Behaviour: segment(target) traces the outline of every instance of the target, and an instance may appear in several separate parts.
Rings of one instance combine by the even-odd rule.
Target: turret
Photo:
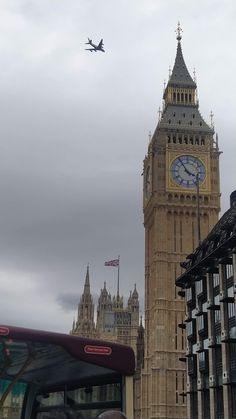
[[[74,334],[83,336],[87,337],[91,337],[95,336],[94,310],[93,299],[90,290],[89,267],[88,265],[87,268],[84,286],[84,290],[79,302],[78,306],[78,310],[77,321],[73,321],[73,324],[71,333]]]

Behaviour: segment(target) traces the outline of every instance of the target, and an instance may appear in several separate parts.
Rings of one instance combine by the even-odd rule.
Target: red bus
[[[0,326],[0,419],[52,419],[56,418],[95,419],[100,412],[111,409],[124,411],[129,419],[133,419],[133,377],[135,366],[135,359],[133,351],[130,347],[116,343],[79,337],[70,335],[6,326]]]

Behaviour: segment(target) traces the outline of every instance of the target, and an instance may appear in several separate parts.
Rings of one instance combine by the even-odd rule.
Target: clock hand
[[[179,157],[178,159],[184,168],[184,169],[187,174],[191,176],[195,176],[195,174],[191,173],[186,167],[185,165]]]

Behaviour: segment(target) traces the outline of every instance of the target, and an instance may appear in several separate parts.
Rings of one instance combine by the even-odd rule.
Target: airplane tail
[[[88,38],[88,42],[84,43],[87,44],[91,44],[92,41],[93,40]]]

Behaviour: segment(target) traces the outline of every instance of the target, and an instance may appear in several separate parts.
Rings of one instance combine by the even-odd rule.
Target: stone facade
[[[181,44],[181,30],[178,26],[177,35],[177,51],[173,70],[164,91],[163,106],[156,129],[150,141],[144,161],[143,180],[143,201],[145,236],[145,360],[141,375],[140,408],[140,419],[179,419],[187,417],[185,390],[186,386],[186,372],[185,363],[180,360],[185,354],[185,339],[184,330],[177,327],[184,321],[184,300],[175,287],[175,279],[183,272],[179,262],[186,257],[210,231],[217,221],[220,208],[219,157],[218,140],[214,133],[214,128],[206,123],[199,112],[196,81],[190,75],[184,61]]]

